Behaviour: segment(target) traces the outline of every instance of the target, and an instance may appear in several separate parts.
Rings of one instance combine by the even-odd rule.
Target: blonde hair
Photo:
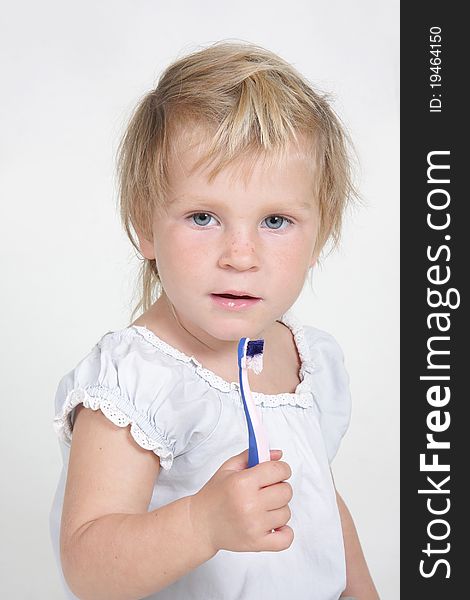
[[[163,205],[169,190],[169,162],[178,140],[196,126],[208,133],[209,149],[194,168],[206,163],[214,164],[208,180],[241,157],[245,162],[248,155],[256,160],[261,154],[271,159],[284,156],[290,141],[300,147],[298,133],[307,141],[307,153],[315,170],[313,193],[319,204],[320,221],[318,230],[317,249],[321,250],[330,237],[335,248],[339,241],[344,210],[349,200],[357,196],[351,178],[350,141],[344,127],[328,103],[327,96],[318,92],[288,63],[273,53],[254,44],[222,41],[183,57],[172,64],[162,73],[156,87],[142,98],[130,121],[118,151],[119,196],[121,220],[132,245],[140,253],[139,244],[132,230],[141,232],[145,239],[152,240],[152,222],[155,209]],[[141,294],[131,318],[140,311],[145,312],[161,294],[161,285],[155,259],[144,258],[139,273]]]

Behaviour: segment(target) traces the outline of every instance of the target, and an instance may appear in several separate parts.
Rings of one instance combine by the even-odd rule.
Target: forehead
[[[207,158],[211,140],[208,131],[199,127],[194,127],[175,137],[168,163],[168,177],[171,191],[183,188],[200,187],[217,189],[221,187],[243,187],[247,190],[251,188],[274,190],[277,186],[283,194],[286,187],[296,190],[311,193],[315,177],[316,165],[314,153],[305,138],[299,137],[298,141],[289,141],[283,150],[267,151],[260,149],[242,151],[225,166],[219,164],[225,160],[223,153],[216,154],[209,162]]]

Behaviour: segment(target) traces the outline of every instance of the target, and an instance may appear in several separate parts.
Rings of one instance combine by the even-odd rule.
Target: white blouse
[[[348,379],[340,347],[330,334],[310,326],[302,326],[290,310],[279,320],[292,331],[301,363],[296,392],[271,395],[252,393],[268,433],[270,447],[284,450],[282,460],[290,465],[293,474],[288,480],[293,489],[293,497],[289,504],[292,515],[288,525],[294,530],[294,540],[288,549],[278,552],[234,552],[221,550],[211,559],[159,592],[147,597],[152,600],[283,600],[337,600],[346,585],[345,560],[341,526],[330,466],[349,423],[351,406]],[[202,366],[194,357],[186,355],[162,340],[145,327],[133,325],[120,330],[107,332],[73,370],[61,379],[56,393],[54,427],[58,436],[63,459],[63,466],[50,515],[50,529],[55,555],[67,598],[75,598],[63,578],[59,553],[59,532],[75,408],[79,403],[101,412],[115,424],[122,427],[130,425],[131,434],[137,443],[160,457],[161,470],[154,487],[148,511],[199,491],[225,461],[248,447],[247,425],[237,382],[228,382]]]

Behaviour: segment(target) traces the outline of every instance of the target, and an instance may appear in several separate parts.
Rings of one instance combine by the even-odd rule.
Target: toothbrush
[[[251,368],[256,374],[260,373],[262,369],[262,363],[264,343],[264,339],[254,340],[253,341],[248,338],[241,338],[238,345],[238,359],[240,390],[248,428],[249,442],[248,469],[262,462],[270,461],[270,452],[268,438],[266,430],[261,420],[259,412],[253,400],[249,386],[247,369]]]

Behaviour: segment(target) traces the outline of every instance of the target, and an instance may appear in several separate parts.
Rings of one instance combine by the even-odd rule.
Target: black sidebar
[[[465,178],[470,175],[469,126],[470,99],[466,97],[470,68],[469,23],[463,14],[463,4],[431,1],[401,4],[401,547],[401,600],[453,600],[470,597],[468,578],[470,565],[467,559],[467,533],[469,529],[470,495],[470,426],[468,416],[470,400],[466,377],[470,372],[470,344],[467,307],[470,254],[470,200]]]

